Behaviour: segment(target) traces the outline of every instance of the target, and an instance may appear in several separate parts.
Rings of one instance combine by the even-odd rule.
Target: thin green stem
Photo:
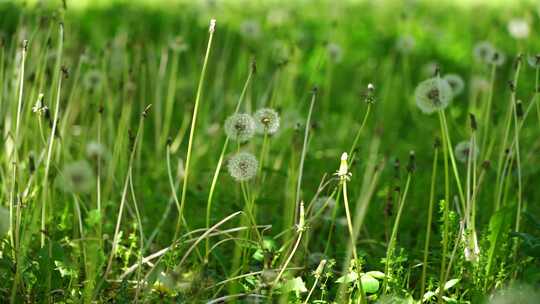
[[[189,176],[190,170],[192,150],[197,119],[199,106],[202,94],[207,68],[208,61],[212,44],[213,37],[215,30],[215,21],[216,20],[212,19],[210,25],[208,42],[206,52],[204,59],[201,73],[198,85],[193,112],[187,151],[185,171],[182,189],[181,201],[180,206],[180,215],[176,221],[180,222],[182,217],[186,199]],[[175,243],[180,231],[180,224],[177,224],[177,228],[174,235],[173,239],[173,243]]]

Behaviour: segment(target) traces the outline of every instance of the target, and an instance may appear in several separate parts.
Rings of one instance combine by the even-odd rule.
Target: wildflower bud
[[[366,91],[363,95],[364,95],[364,101],[368,104],[373,104],[375,101],[374,92],[375,88],[373,84],[369,83]]]
[[[414,151],[410,151],[409,156],[409,162],[407,166],[407,169],[408,173],[413,173],[415,171],[416,167],[415,157],[415,153]]]
[[[172,144],[172,139],[170,136],[167,138],[166,145],[169,146]]]
[[[314,95],[318,94],[319,89],[317,85],[316,85],[314,86],[313,86],[311,91],[313,95],[314,93]]]
[[[22,47],[23,51],[26,52],[28,51],[28,40],[24,39],[26,40],[23,40]]]
[[[521,119],[521,117],[522,119],[524,114],[523,109],[522,103],[519,99],[516,104],[516,113],[517,117]]]
[[[216,23],[216,19],[211,19],[210,23],[209,30],[210,33],[214,33],[215,31]]]
[[[475,131],[477,130],[477,122],[474,114],[473,113],[469,113],[470,119],[470,125],[472,130]]]

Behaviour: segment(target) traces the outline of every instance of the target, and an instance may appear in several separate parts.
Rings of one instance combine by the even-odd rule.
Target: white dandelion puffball
[[[531,54],[527,56],[527,61],[530,66],[534,68],[540,68],[540,53],[535,53],[537,54]]]
[[[343,52],[341,46],[335,43],[328,43],[327,48],[327,52],[329,57],[331,61],[335,63],[339,63],[342,60],[343,56]]]
[[[10,219],[9,210],[1,206],[0,207],[0,238],[7,234],[10,228],[10,224],[9,223]]]
[[[459,143],[456,146],[454,151],[456,159],[462,163],[466,163],[469,157],[469,155],[472,155],[475,160],[478,157],[479,151],[478,147],[476,145],[472,146],[470,141],[463,141]]]
[[[242,142],[248,141],[251,137],[252,138],[255,132],[255,122],[253,118],[248,114],[243,113],[241,114],[234,114],[226,119],[224,128],[226,134],[230,139]]]
[[[276,133],[280,126],[280,118],[278,113],[274,110],[270,108],[262,108],[255,112],[254,117],[256,128],[256,132],[259,134],[267,134],[271,135]]]
[[[459,75],[455,74],[447,74],[442,78],[447,81],[452,89],[453,95],[456,96],[462,93],[464,89],[465,85],[465,84],[463,80]]]
[[[92,188],[94,184],[94,177],[93,170],[89,164],[85,161],[78,161],[73,163],[72,163],[65,166],[62,173],[62,187],[67,191],[81,193],[85,193],[89,192]]]
[[[517,39],[524,39],[528,37],[530,33],[530,29],[529,25],[527,21],[523,19],[515,18],[516,19],[511,19],[508,23],[508,30],[511,36]]]
[[[258,166],[258,162],[255,156],[250,153],[244,152],[240,152],[230,157],[228,164],[228,171],[231,176],[238,182],[242,182],[250,180],[255,177],[257,172]]]
[[[482,41],[477,43],[474,47],[473,52],[474,56],[477,61],[485,63],[489,63],[491,60],[495,51],[494,47],[490,42],[486,41]]]
[[[441,110],[447,107],[451,101],[453,97],[453,93],[452,89],[450,85],[445,79],[435,77],[423,81],[417,85],[414,93],[417,106],[419,107],[421,111],[427,114],[430,114],[439,110]]]
[[[501,51],[495,48],[492,54],[490,59],[489,57],[488,63],[497,66],[501,66],[506,62],[506,58],[505,54]]]

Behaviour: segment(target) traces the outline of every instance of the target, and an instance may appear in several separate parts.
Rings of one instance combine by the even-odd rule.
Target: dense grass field
[[[2,147],[0,155],[0,303],[539,303],[540,295],[540,5],[532,1],[402,1],[319,1],[101,1],[80,6],[67,1],[0,1],[0,129]]]

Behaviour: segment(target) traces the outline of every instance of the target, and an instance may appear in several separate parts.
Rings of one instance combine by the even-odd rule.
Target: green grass
[[[223,302],[302,303],[486,303],[534,303],[539,296],[540,196],[540,134],[539,67],[529,64],[528,55],[540,54],[540,7],[532,2],[476,2],[472,3],[386,2],[231,2],[78,3],[24,4],[0,2],[0,129],[3,143],[0,158],[0,303],[219,303]],[[427,114],[417,106],[418,85],[432,76],[437,86],[424,94],[431,101],[443,97],[446,74],[458,74],[464,81],[464,91],[451,96],[450,105]],[[279,130],[269,135],[262,119],[256,131],[250,119],[224,127],[227,118],[236,113],[256,114],[260,108],[273,108],[279,115]],[[472,50],[481,41],[490,41],[507,59],[501,66],[476,60]],[[526,39],[514,39],[506,27],[512,18],[525,18],[532,32]],[[398,46],[412,36],[414,43],[409,51]],[[478,157],[473,150],[455,150],[466,145],[477,147]],[[213,17],[217,20],[215,31],[208,28]],[[253,154],[256,162],[241,152]]]

